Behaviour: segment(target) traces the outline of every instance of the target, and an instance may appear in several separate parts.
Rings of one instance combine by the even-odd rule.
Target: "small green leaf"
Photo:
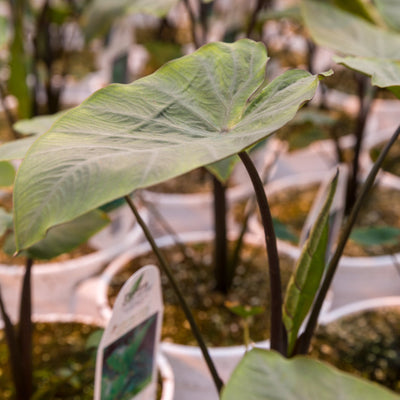
[[[0,207],[0,237],[9,229],[11,229],[13,224],[13,219],[12,214],[7,212],[4,208]]]
[[[5,143],[0,146],[0,161],[6,161],[23,159],[26,153],[34,142],[38,137],[37,134],[29,137],[24,138]]]
[[[330,208],[334,197],[337,184],[338,176],[336,175],[329,187],[326,199],[316,220],[312,228],[309,236],[303,247],[300,257],[297,261],[295,269],[289,281],[284,302],[283,311],[283,320],[288,336],[288,354],[291,354],[296,343],[298,332],[303,322],[309,311],[319,287],[325,268],[327,247],[329,231],[329,222]]]
[[[15,176],[15,169],[13,165],[6,161],[0,161],[0,187],[5,187],[12,186],[14,182]]]
[[[276,236],[279,239],[287,241],[294,243],[298,243],[299,239],[297,235],[290,230],[290,227],[283,223],[278,219],[277,218],[273,218],[273,224]]]
[[[57,113],[50,115],[37,116],[29,119],[22,119],[18,121],[13,125],[13,129],[19,133],[23,135],[27,135],[42,134],[47,131],[58,118],[67,111],[64,110]]]
[[[93,235],[105,227],[110,222],[106,214],[98,210],[94,210],[70,222],[56,226],[49,230],[46,237],[28,249],[24,251],[25,255],[35,259],[50,259],[62,254],[66,253],[76,248],[87,241]],[[4,251],[11,255],[15,253],[15,245],[13,235],[10,235],[6,240]]]
[[[90,335],[86,341],[85,348],[86,349],[88,349],[97,348],[99,345],[104,332],[104,330],[103,329],[99,329],[90,334]]]
[[[369,227],[359,228],[354,228],[351,234],[350,239],[359,244],[363,246],[386,245],[394,244],[400,240],[400,228],[389,226],[373,226]]]
[[[246,353],[234,372],[222,392],[221,400],[336,400],[340,399],[353,400],[399,400],[400,396],[384,387],[343,372],[329,365],[307,357],[296,357],[289,359],[283,357],[277,353],[260,349],[254,349]]]
[[[265,311],[265,307],[260,306],[256,306],[242,305],[236,302],[232,302],[226,301],[225,306],[233,313],[238,316],[242,318],[249,318],[253,316],[258,315],[264,312]]]

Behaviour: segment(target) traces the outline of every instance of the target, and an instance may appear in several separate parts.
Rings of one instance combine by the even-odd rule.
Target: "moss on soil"
[[[369,311],[349,316],[323,327],[318,328],[317,334],[312,343],[311,355],[321,360],[331,363],[340,369],[382,384],[395,391],[400,393],[400,313],[398,308],[382,309],[378,311]]]
[[[99,329],[98,327],[76,323],[35,323],[34,328],[34,339],[33,355],[35,400],[93,400],[94,386],[95,358],[95,349],[85,349],[87,341],[91,334]],[[8,353],[5,341],[4,331],[0,330],[0,386],[3,400],[13,399],[13,390],[8,359]]]

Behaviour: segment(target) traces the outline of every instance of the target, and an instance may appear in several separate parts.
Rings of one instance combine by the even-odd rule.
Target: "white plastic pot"
[[[78,285],[87,279],[99,273],[113,259],[142,240],[142,232],[139,226],[135,226],[117,241],[92,253],[81,257],[60,262],[50,262],[42,264],[34,264],[32,271],[33,312],[37,315],[51,313],[74,313],[76,305],[75,292]],[[0,282],[2,295],[9,313],[14,321],[17,316],[21,286],[25,270],[25,266],[0,264]]]
[[[175,400],[181,400],[189,399],[194,400],[218,400],[217,392],[199,347],[162,342],[161,351],[165,354],[172,366],[175,377]],[[107,320],[112,315],[107,296],[108,286],[112,279],[128,262],[134,258],[151,251],[149,243],[143,243],[130,250],[116,259],[109,265],[98,279],[98,303],[102,316]],[[230,347],[209,348],[210,355],[214,362],[221,378],[226,382],[239,361],[246,351],[245,346],[228,346]],[[212,232],[194,232],[192,233],[183,233],[179,235],[180,240],[187,242],[198,242],[212,240]],[[158,245],[162,248],[174,244],[173,238],[169,236],[158,238]],[[263,246],[264,242],[260,243],[259,238],[250,235],[246,238],[249,243]],[[256,344],[257,347],[269,348],[269,341],[267,340]],[[322,314],[330,307],[331,296],[329,296],[324,306]]]

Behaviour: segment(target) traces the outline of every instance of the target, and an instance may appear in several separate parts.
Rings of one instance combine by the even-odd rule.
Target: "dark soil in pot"
[[[400,309],[395,307],[362,312],[342,318],[337,321],[318,328],[317,334],[312,343],[312,356],[330,363],[343,370],[379,383],[400,393]]]
[[[88,341],[92,334],[99,330],[99,327],[76,323],[35,323],[34,328],[34,345],[33,352],[34,386],[35,400],[92,400],[94,391],[95,358],[96,352],[95,348],[87,348]],[[0,386],[3,400],[13,399],[13,390],[11,382],[10,369],[8,363],[8,352],[5,342],[4,331],[0,331]]]
[[[253,341],[265,340],[269,334],[269,301],[268,297],[269,289],[269,284],[266,255],[265,249],[246,245],[243,251],[242,259],[233,282],[233,287],[227,296],[215,291],[215,283],[213,277],[211,244],[197,244],[189,246],[190,260],[184,257],[179,250],[169,249],[163,251],[170,263],[175,278],[193,312],[208,345],[213,346],[220,346],[239,345],[243,344],[243,331],[241,318],[233,314],[225,305],[225,301],[236,302],[243,306],[263,306],[266,311],[256,316],[250,325],[250,336]],[[164,320],[162,334],[163,340],[190,345],[198,345],[191,333],[189,325],[166,278],[162,273],[162,281],[164,304]],[[112,280],[108,295],[111,305],[123,283],[139,268],[148,264],[158,265],[157,261],[151,253],[135,259],[123,268]],[[281,256],[282,284],[285,288],[289,279],[294,263],[288,256]]]
[[[288,239],[287,233],[294,234],[292,242],[296,244],[295,237],[299,237],[308,213],[317,194],[318,189],[318,185],[310,185],[303,189],[297,188],[292,188],[270,196],[270,206],[272,216],[277,219],[280,223],[284,224],[285,234],[281,239]],[[400,191],[377,185],[373,189],[363,205],[355,225],[355,230],[376,227],[387,227],[400,228]],[[355,240],[355,235],[354,239],[350,238],[344,250],[344,255],[354,257],[380,256],[400,252],[400,241],[398,237],[384,244],[366,245],[361,242]],[[279,232],[279,226],[276,233],[279,238]]]
[[[396,141],[391,148],[383,163],[382,168],[384,170],[400,177],[400,141]],[[386,143],[377,146],[371,149],[370,154],[372,161],[375,162]]]

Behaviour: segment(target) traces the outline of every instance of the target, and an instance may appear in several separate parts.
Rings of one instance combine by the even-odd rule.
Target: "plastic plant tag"
[[[130,277],[120,291],[116,299],[112,315],[103,335],[97,352],[95,386],[95,400],[154,400],[156,395],[157,374],[156,359],[160,338],[163,308],[159,271],[155,266],[150,265],[142,268]]]

